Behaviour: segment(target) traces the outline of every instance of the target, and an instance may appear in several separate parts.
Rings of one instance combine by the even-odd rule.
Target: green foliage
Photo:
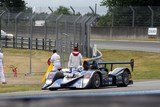
[[[32,13],[32,7],[26,7],[25,12],[28,13]]]
[[[14,92],[26,91],[35,90],[41,90],[41,88],[39,88],[43,85],[35,84],[30,84],[32,85],[28,84],[23,84],[25,85],[21,84],[14,84],[16,85],[12,84],[8,84],[10,85],[6,84],[6,85],[0,84],[1,89],[0,92],[1,93]]]
[[[12,12],[19,12],[25,9],[26,5],[25,1],[23,0],[2,0],[1,3],[0,3],[3,8],[3,10],[6,10]]]
[[[160,54],[158,53],[152,53],[133,51],[129,51],[113,50],[101,50],[101,51],[103,55],[103,60],[106,61],[127,61],[131,59],[134,59],[135,60],[135,64],[133,74],[132,76],[134,80],[143,79],[160,79],[160,71],[159,73],[160,65],[159,67],[160,59],[159,61]],[[121,66],[123,65],[119,65],[116,67],[120,66]],[[129,68],[131,67],[129,66],[128,66]],[[115,67],[117,66],[113,66]]]
[[[158,0],[103,0],[101,4],[102,5],[108,7],[108,11],[107,15],[101,17],[100,22],[98,22],[100,26],[109,26],[111,25],[107,23],[112,23],[107,21],[111,21],[112,18],[113,20],[113,26],[132,26],[133,24],[133,12],[130,6],[132,6],[135,12],[134,21],[134,26],[151,26],[151,10],[147,7],[150,6],[160,6],[160,1]],[[160,26],[159,20],[159,16],[160,10],[159,8],[152,7],[152,8],[154,11],[154,18],[153,25]],[[113,14],[111,18],[110,16],[110,20],[108,20],[108,14],[112,14],[111,13]]]
[[[158,1],[154,0],[103,0],[102,3],[102,5],[110,7],[123,6],[146,6],[151,5],[152,6],[158,4],[156,3],[160,3]]]
[[[99,19],[97,23],[98,26],[107,26],[105,25],[110,26],[112,25],[112,15],[109,13],[105,15],[99,17]]]
[[[59,6],[59,8],[55,11],[54,12],[55,15],[62,15],[60,14],[67,15],[71,15],[72,14],[70,10],[68,10],[70,9],[63,6]]]

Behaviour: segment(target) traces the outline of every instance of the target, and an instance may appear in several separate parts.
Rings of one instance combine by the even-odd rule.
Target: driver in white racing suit
[[[51,61],[54,66],[52,70],[57,70],[61,68],[60,57],[59,55],[58,55],[56,50],[53,50],[53,56],[52,54],[50,61],[51,59]]]
[[[82,66],[82,56],[80,52],[78,51],[78,47],[74,47],[73,52],[70,54],[69,58],[68,67],[69,68],[71,72],[76,70],[77,70],[79,66]],[[74,73],[75,72],[73,72],[73,73]]]

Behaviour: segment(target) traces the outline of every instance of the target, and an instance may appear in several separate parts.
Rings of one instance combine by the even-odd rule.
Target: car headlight
[[[51,84],[52,82],[52,80],[50,79],[48,80],[46,80],[46,84]]]

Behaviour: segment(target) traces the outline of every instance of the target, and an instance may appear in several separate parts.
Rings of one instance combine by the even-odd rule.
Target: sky
[[[89,8],[90,5],[94,10],[95,8],[95,4],[97,4],[97,13],[101,14],[105,14],[107,10],[106,7],[102,6],[104,7],[100,6],[100,5],[102,1],[103,0],[24,0],[27,4],[27,6],[31,7],[35,7],[36,11],[38,11],[47,10],[48,7],[50,7],[54,10],[58,8],[59,6],[63,6],[71,8],[69,7],[72,6],[76,12],[81,12],[82,14],[84,13],[91,12],[91,10]],[[48,10],[49,11],[49,8]]]

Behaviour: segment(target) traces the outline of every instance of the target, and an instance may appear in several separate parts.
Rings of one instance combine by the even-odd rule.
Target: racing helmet
[[[77,70],[80,72],[83,70],[83,66],[78,66]]]

